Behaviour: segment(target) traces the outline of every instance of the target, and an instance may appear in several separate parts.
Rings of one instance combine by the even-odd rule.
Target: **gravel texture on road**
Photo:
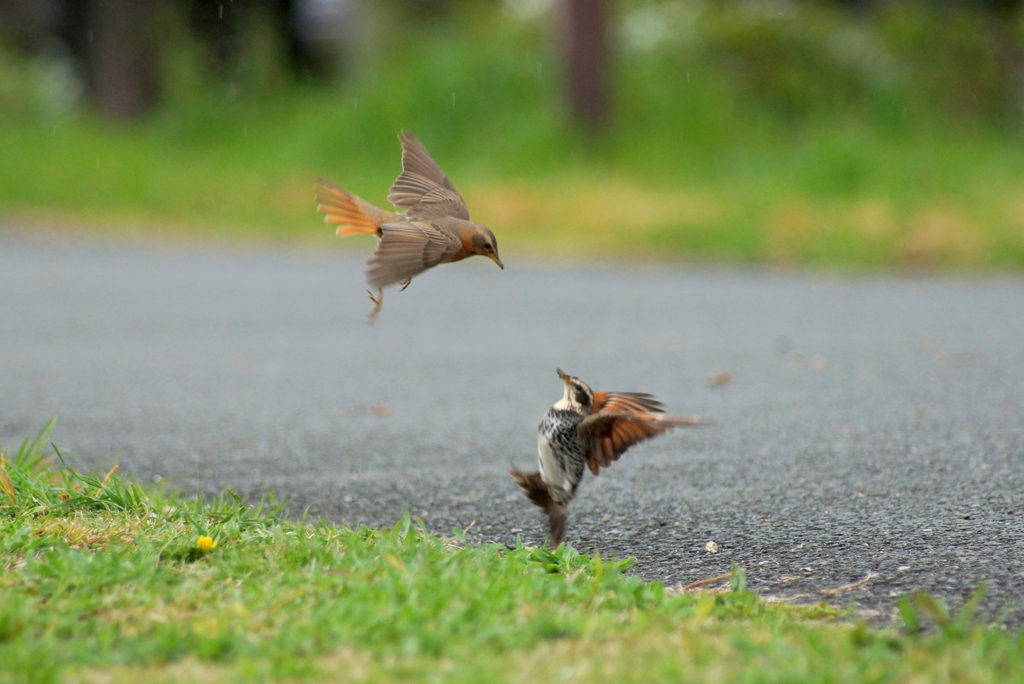
[[[1006,277],[908,277],[735,271],[664,265],[589,266],[525,263],[510,255],[505,273],[479,258],[422,275],[405,293],[389,291],[377,326],[366,327],[362,261],[352,254],[62,242],[0,232],[0,441],[9,448],[57,412],[56,442],[74,463],[101,470],[116,464],[141,481],[212,494],[226,488],[255,498],[272,489],[293,514],[390,526],[407,510],[437,533],[468,527],[472,540],[543,542],[543,521],[506,474],[509,467],[535,468],[537,422],[562,391],[556,365],[600,389],[653,392],[672,411],[711,417],[716,426],[676,431],[634,448],[598,478],[587,477],[571,510],[568,538],[578,549],[637,558],[639,575],[675,586],[726,573],[734,561],[747,568],[749,587],[765,595],[802,601],[827,600],[891,614],[896,597],[923,588],[956,606],[977,583],[988,582],[987,618],[1024,624],[1024,280]]]

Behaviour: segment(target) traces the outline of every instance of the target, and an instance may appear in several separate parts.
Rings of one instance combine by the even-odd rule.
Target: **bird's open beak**
[[[500,258],[495,254],[486,255],[493,260],[502,270],[504,270],[504,266]]]
[[[560,369],[556,368],[556,371],[559,377],[563,382],[568,383],[571,378],[571,376]]]

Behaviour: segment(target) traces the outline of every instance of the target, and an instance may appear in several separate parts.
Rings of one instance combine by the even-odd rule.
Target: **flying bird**
[[[511,470],[510,474],[532,502],[541,508],[547,516],[551,548],[555,548],[564,540],[568,508],[584,475],[585,466],[596,476],[636,443],[656,436],[674,427],[707,425],[698,417],[669,415],[663,412],[663,405],[650,394],[594,391],[579,379],[557,369],[558,375],[564,384],[564,395],[545,415],[538,428],[539,473]]]
[[[375,234],[380,242],[367,264],[366,281],[377,294],[369,293],[374,306],[366,321],[372,325],[381,309],[384,288],[399,283],[406,289],[413,277],[439,264],[456,262],[474,255],[487,256],[503,269],[495,236],[487,227],[471,221],[467,207],[462,197],[419,140],[411,133],[402,130],[399,137],[402,147],[402,172],[391,186],[388,201],[403,211],[396,213],[380,209],[324,179],[318,179],[317,195],[318,211],[325,213],[325,223],[338,225],[336,235]]]

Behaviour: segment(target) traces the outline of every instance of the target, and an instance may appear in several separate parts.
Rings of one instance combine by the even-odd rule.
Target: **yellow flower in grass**
[[[196,543],[199,550],[204,553],[207,553],[213,550],[217,545],[217,541],[210,537],[203,535],[198,538]]]

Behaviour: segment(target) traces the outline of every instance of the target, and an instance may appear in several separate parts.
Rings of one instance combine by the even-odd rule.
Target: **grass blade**
[[[14,505],[17,505],[17,498],[14,486],[6,467],[6,461],[2,453],[0,453],[0,490],[8,495]]]

